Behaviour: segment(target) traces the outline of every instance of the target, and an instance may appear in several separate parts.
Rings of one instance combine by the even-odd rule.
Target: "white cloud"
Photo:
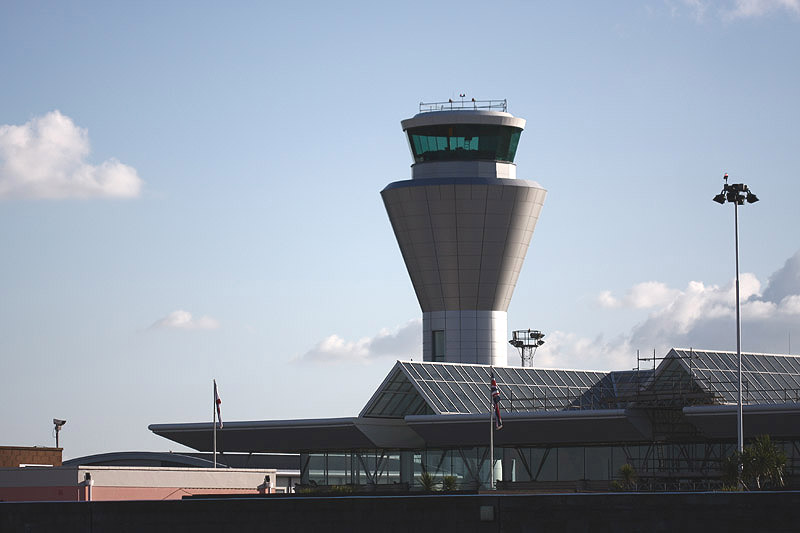
[[[414,319],[401,326],[391,329],[383,329],[372,337],[367,337],[354,341],[348,341],[335,334],[328,336],[302,355],[293,358],[293,360],[320,363],[330,363],[353,362],[366,363],[377,357],[389,357],[397,359],[408,359],[416,357],[421,361],[421,319]]]
[[[661,282],[650,281],[634,285],[619,299],[609,291],[601,292],[596,300],[608,309],[626,307],[649,310],[646,318],[626,332],[593,337],[560,330],[548,332],[544,344],[535,355],[536,367],[605,370],[619,370],[636,366],[636,352],[650,356],[654,350],[660,358],[672,347],[725,350],[735,350],[735,287],[733,282],[720,286],[691,280],[683,289],[671,288]],[[740,276],[740,288],[743,350],[770,353],[787,353],[791,339],[793,353],[800,353],[800,250],[783,264],[783,266],[770,276],[766,288],[753,274],[745,273]],[[391,331],[383,330],[374,336],[350,342],[337,335],[329,336],[295,360],[330,363],[347,361],[364,363],[381,356],[405,359],[421,357],[421,321],[416,319]],[[509,347],[509,363],[518,364],[518,353]]]
[[[649,355],[655,349],[657,355],[663,356],[670,347],[693,347],[701,349],[734,350],[736,346],[735,329],[735,287],[733,282],[721,287],[692,280],[683,290],[670,288],[659,282],[640,283],[631,288],[623,298],[615,298],[609,290],[598,294],[598,301],[607,308],[630,307],[651,308],[647,318],[629,331],[606,340],[603,336],[591,338],[567,332],[556,331],[549,334],[544,345],[538,351],[535,359],[537,366],[565,368],[620,369],[629,368],[636,363],[636,349]],[[761,283],[753,274],[745,273],[740,276],[740,288],[743,350],[770,353],[786,353],[790,348],[793,353],[800,351],[800,250],[778,270],[770,276],[768,284],[762,293]]]
[[[622,302],[614,297],[610,291],[606,290],[598,294],[597,298],[597,302],[601,307],[608,308],[617,308],[622,306]]]
[[[219,323],[216,319],[206,316],[194,318],[190,312],[183,310],[177,310],[170,313],[165,317],[157,320],[149,329],[177,329],[200,330],[212,330],[219,328]]]
[[[722,2],[713,2],[709,0],[663,0],[671,17],[677,17],[686,14],[699,23],[703,23],[710,12],[714,17],[728,21],[757,18],[779,13],[788,13],[796,16],[800,15],[800,0],[729,0]]]
[[[669,288],[663,283],[654,281],[649,281],[640,283],[629,289],[624,298],[620,299],[614,297],[610,291],[604,291],[599,294],[597,298],[598,303],[603,307],[608,308],[628,307],[637,308],[650,308],[665,304],[673,299],[677,291]]]
[[[800,0],[735,0],[732,7],[722,12],[727,19],[735,19],[754,18],[763,16],[777,12],[788,12],[795,15],[800,15]]]
[[[56,110],[35,118],[22,125],[0,125],[0,198],[46,198],[135,197],[139,195],[143,184],[135,169],[114,159],[107,160],[98,165],[92,165],[85,161],[90,153],[90,144],[87,130],[76,126],[70,118]]]
[[[607,340],[601,335],[592,338],[584,337],[579,334],[561,331],[555,331],[548,334],[545,339],[545,344],[537,350],[534,359],[535,367],[546,368],[575,369],[584,370],[619,370],[631,367],[631,361],[636,361],[631,355],[631,349],[625,336],[620,336]],[[519,364],[518,360],[509,353],[509,362],[513,364]]]
[[[779,311],[783,314],[792,315],[796,315],[800,314],[800,294],[787,296],[782,299],[778,307]]]

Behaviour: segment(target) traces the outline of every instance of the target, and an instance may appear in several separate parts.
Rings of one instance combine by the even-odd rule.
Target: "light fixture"
[[[64,425],[66,424],[66,420],[53,418],[56,448],[60,447],[59,446],[59,433]]]

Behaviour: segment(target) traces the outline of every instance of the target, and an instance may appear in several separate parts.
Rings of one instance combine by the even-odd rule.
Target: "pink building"
[[[65,501],[120,500],[157,500],[180,499],[184,496],[202,494],[267,494],[276,492],[276,469],[192,468],[174,467],[74,466],[49,467],[0,468],[0,501]]]

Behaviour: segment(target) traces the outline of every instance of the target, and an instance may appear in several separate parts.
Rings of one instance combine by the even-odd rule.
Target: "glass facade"
[[[435,161],[459,161],[486,160],[513,163],[522,129],[509,126],[470,124],[449,124],[418,127],[407,130],[410,145],[415,163]]]
[[[320,485],[391,485],[400,481],[400,452],[391,453],[380,450],[368,450],[370,451],[310,454],[308,464],[308,479]]]
[[[558,483],[587,481],[609,484],[619,478],[620,466],[631,464],[636,471],[641,489],[648,490],[707,488],[721,488],[721,461],[735,450],[735,443],[711,442],[688,443],[639,443],[599,446],[495,447],[495,476],[507,482],[525,483],[529,482]],[[466,447],[460,448],[401,451],[366,450],[343,453],[311,453],[308,464],[308,479],[320,485],[340,485],[395,484],[405,481],[412,487],[420,487],[420,476],[426,471],[440,481],[445,476],[454,476],[460,489],[486,488],[489,477],[489,447]],[[800,476],[800,440],[773,440],[775,444],[787,454],[786,477]],[[403,453],[408,455],[407,467],[403,467]]]

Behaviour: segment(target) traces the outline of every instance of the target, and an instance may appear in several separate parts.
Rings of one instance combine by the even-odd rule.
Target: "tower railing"
[[[477,100],[473,98],[468,100],[462,99],[456,100],[450,99],[444,102],[432,102],[428,103],[420,102],[419,107],[419,113],[439,111],[460,110],[499,110],[507,113],[507,100]]]

